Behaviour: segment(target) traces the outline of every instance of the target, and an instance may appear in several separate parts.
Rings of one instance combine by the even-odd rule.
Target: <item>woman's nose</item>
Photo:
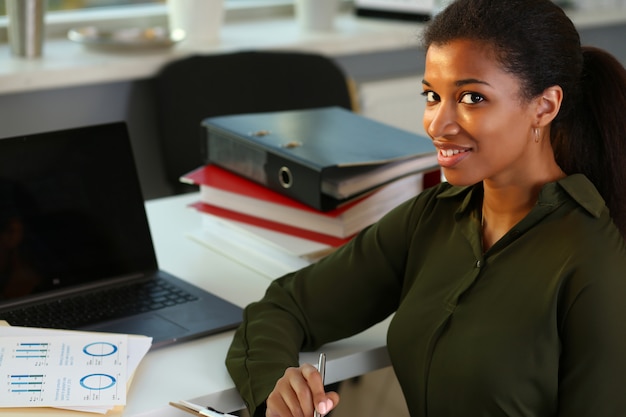
[[[457,134],[459,131],[459,126],[457,122],[457,116],[453,105],[440,102],[435,105],[427,108],[424,114],[424,128],[432,138],[442,137]]]

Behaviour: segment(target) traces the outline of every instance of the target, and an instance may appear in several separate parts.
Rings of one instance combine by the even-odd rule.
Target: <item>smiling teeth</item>
[[[461,150],[455,149],[454,150],[450,149],[444,150],[446,149],[441,149],[440,152],[442,156],[450,157],[457,154],[464,152],[466,152],[465,150]]]

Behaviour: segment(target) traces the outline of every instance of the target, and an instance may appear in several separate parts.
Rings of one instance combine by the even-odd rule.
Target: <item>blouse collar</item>
[[[574,200],[579,206],[585,209],[588,213],[597,218],[605,208],[605,202],[593,184],[582,174],[573,174],[555,182],[551,182],[544,185],[540,192],[537,205],[546,208],[553,208],[562,204],[568,199]],[[474,209],[476,200],[483,194],[482,182],[474,185],[461,187],[451,186],[438,194],[437,198],[443,199],[463,196],[463,200],[456,214],[457,218],[465,213]]]

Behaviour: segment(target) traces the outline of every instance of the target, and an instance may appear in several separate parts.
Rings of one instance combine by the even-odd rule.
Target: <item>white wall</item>
[[[376,120],[422,135],[426,135],[422,125],[422,117],[425,106],[425,98],[421,96],[422,88],[420,75],[377,81],[365,82],[360,84],[358,89],[361,103],[361,113]]]

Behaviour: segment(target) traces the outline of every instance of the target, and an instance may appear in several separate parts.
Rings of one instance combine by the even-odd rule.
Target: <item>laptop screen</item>
[[[109,124],[9,138],[0,140],[0,302],[105,279],[156,270],[157,266],[126,125],[120,122]]]

